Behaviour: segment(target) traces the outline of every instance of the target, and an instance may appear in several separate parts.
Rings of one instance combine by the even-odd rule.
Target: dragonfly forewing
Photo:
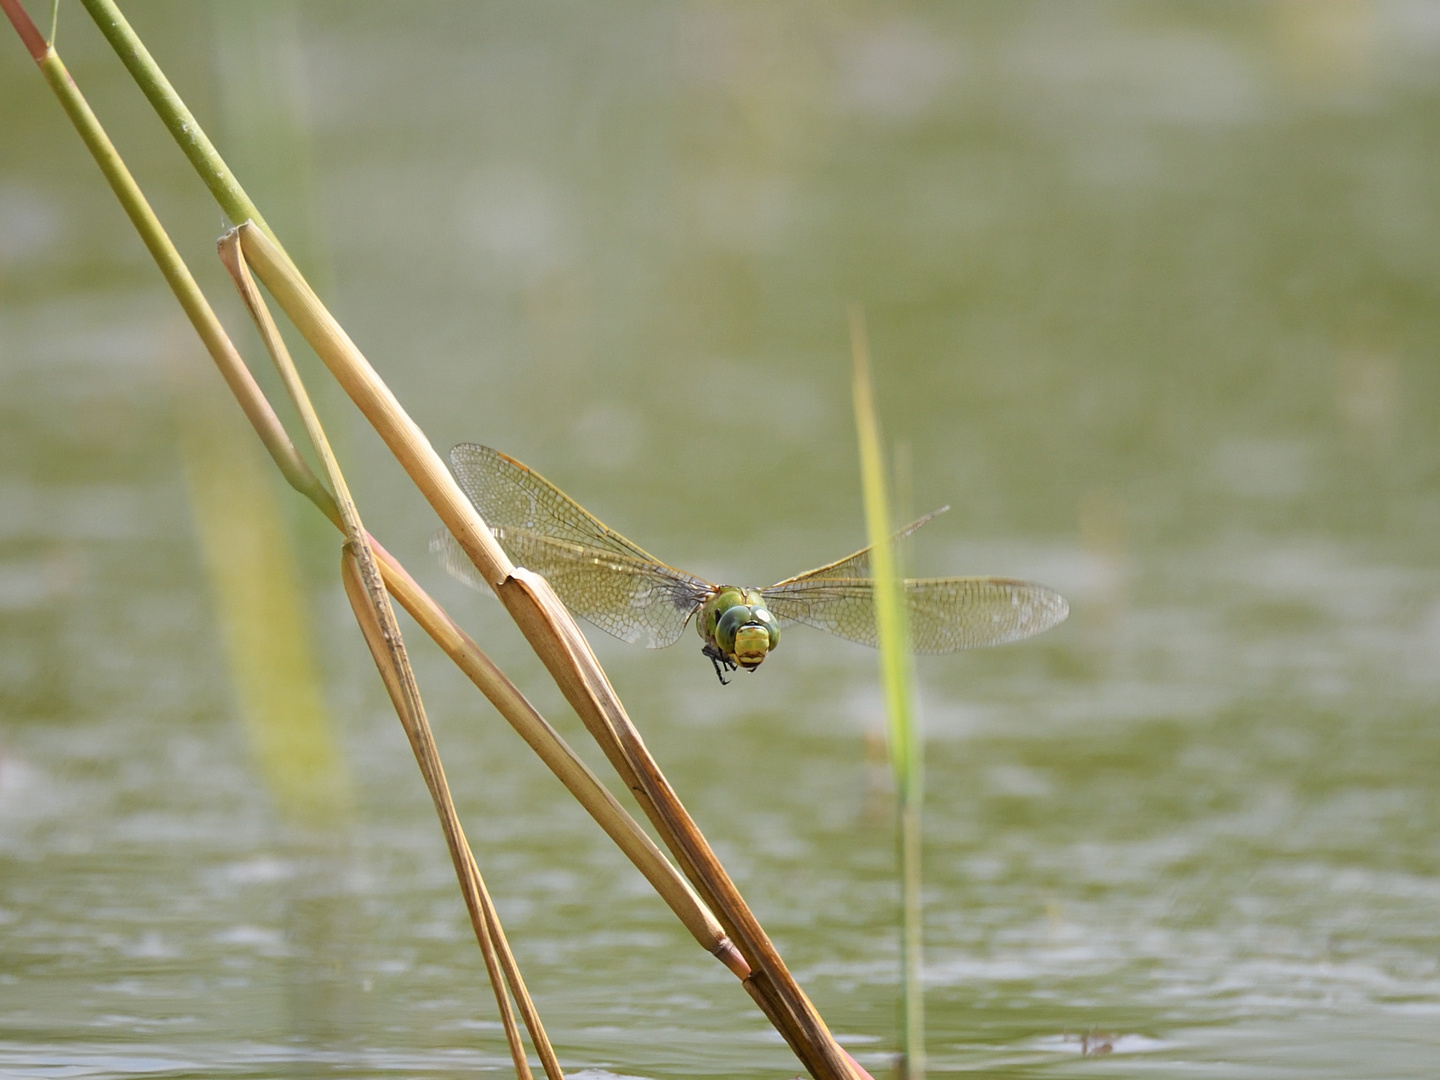
[[[985,577],[906,580],[904,584],[911,644],[916,653],[934,654],[1008,643],[1029,637],[1062,622],[1068,613],[1068,604],[1057,592],[1028,582]],[[805,578],[760,590],[772,612],[784,620],[802,623],[871,647],[877,644],[873,580],[865,579]]]
[[[679,639],[691,615],[714,589],[708,583],[655,561],[643,561],[632,556],[504,527],[495,529],[496,536],[513,561],[543,575],[568,609],[622,640],[655,648],[669,646]]]
[[[496,450],[477,444],[459,444],[450,451],[450,462],[458,482],[487,524],[494,530],[515,530],[634,558],[642,562],[661,563],[642,549],[601,522],[562,491],[524,465]]]
[[[567,608],[622,640],[658,649],[678,640],[695,609],[715,590],[711,583],[668,566],[599,521],[552,484],[508,456],[484,446],[464,443],[451,451],[451,463],[458,481],[513,562],[543,575]],[[447,533],[435,545],[448,571],[473,585],[484,587],[464,553]]]

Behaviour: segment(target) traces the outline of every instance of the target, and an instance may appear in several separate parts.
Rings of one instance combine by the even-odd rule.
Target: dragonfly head
[[[766,608],[758,591],[728,587],[721,590],[705,604],[698,626],[701,636],[739,666],[752,670],[760,665],[768,653],[777,647],[780,636],[779,620]]]

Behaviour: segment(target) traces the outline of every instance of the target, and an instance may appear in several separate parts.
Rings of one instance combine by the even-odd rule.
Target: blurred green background
[[[656,555],[708,577],[760,585],[856,549],[864,537],[848,383],[847,305],[865,306],[886,433],[907,461],[911,507],[955,506],[916,540],[920,574],[996,573],[1042,580],[1071,598],[1071,620],[1033,643],[918,663],[928,741],[927,944],[931,1072],[1016,1076],[1431,1077],[1440,1054],[1440,364],[1440,7],[1422,2],[728,5],[132,3],[124,10],[340,318],[438,448],[473,440],[506,449]],[[505,1066],[505,1048],[432,810],[336,582],[337,537],[277,482],[240,496],[249,441],[152,265],[19,42],[4,33],[0,85],[0,1070],[27,1075],[446,1075]],[[832,1027],[878,1077],[895,1043],[898,962],[893,857],[874,653],[798,627],[759,672],[720,689],[694,638],[657,653],[590,636],[645,737]],[[565,1068],[651,1077],[794,1075],[797,1065],[729,975],[708,959],[503,723],[405,622],[448,772],[482,867]],[[246,566],[241,541],[204,524],[265,520],[272,500],[290,536],[321,689],[305,745],[333,812],[295,803],[285,740],[241,671],[222,572]],[[77,5],[64,7],[58,48],[256,368],[260,355],[212,253],[224,222]],[[338,394],[320,394],[368,525],[453,611],[578,747],[588,742],[499,608],[444,577],[425,550],[435,519]],[[1113,1052],[1081,1059],[1087,1032]]]

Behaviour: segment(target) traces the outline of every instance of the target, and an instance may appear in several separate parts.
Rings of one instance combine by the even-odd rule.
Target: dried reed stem
[[[513,956],[455,809],[421,695],[382,577],[342,472],[296,367],[239,253],[239,243],[232,234],[222,244],[222,256],[298,411],[333,488],[346,534],[346,558],[342,564],[346,592],[410,743],[441,822],[476,937],[484,957],[519,1080],[531,1080],[530,1067],[504,991],[508,982],[549,1080],[563,1080],[564,1076]]]
[[[483,573],[487,576],[560,685],[706,899],[715,907],[745,956],[738,956],[687,887],[663,893],[701,943],[730,966],[817,1079],[868,1076],[837,1044],[787,970],[651,758],[567,612],[559,604],[559,625],[543,614],[548,584],[527,586],[511,576],[513,568],[422,435],[327,313],[307,327],[290,311],[309,341],[328,337],[347,346],[360,363],[333,362],[325,348],[317,348]],[[339,507],[298,455],[162,228],[55,52],[42,39],[17,0],[0,2],[116,193],[256,431],[290,483],[313,501],[334,524],[343,527]],[[259,215],[129,27],[108,0],[84,1],[232,220]],[[449,619],[418,587],[411,595],[437,633]],[[402,568],[376,545],[388,585],[408,579]],[[514,688],[492,685],[486,696],[507,700]],[[535,726],[525,738],[547,742],[553,733]],[[468,673],[479,682],[485,664],[470,663]],[[574,756],[557,738],[551,746],[559,756]],[[267,257],[289,263],[273,241]]]
[[[472,923],[492,987],[517,1076],[524,1080],[533,1080],[505,986],[505,978],[497,953],[495,928],[489,897],[476,868],[461,826],[456,820],[452,829],[447,821],[445,830]],[[346,593],[380,675],[405,730],[432,794],[436,791],[436,776],[428,769],[420,728],[420,719],[409,712],[410,703],[403,686],[403,681],[393,662],[385,632],[376,616],[373,603],[363,584],[361,572],[352,547],[348,544],[343,548],[341,570]]]
[[[524,1080],[532,1078],[505,986],[508,982],[539,1051],[549,1080],[564,1080],[518,969],[489,894],[461,826],[452,813],[445,819],[445,831],[475,933],[490,979],[517,1075]],[[383,681],[405,729],[429,787],[438,803],[449,800],[448,787],[423,716],[408,715],[408,701],[400,674],[391,662],[385,632],[375,617],[352,547],[347,544],[342,555],[342,579],[349,599]]]
[[[341,574],[358,621],[411,745],[439,816],[472,923],[486,963],[519,1080],[533,1080],[505,990],[507,980],[550,1080],[563,1080],[563,1074],[506,943],[500,923],[458,819],[407,652],[374,555],[345,480],[311,400],[275,324],[251,279],[233,235],[220,245],[223,258],[296,407],[333,490],[347,538]]]
[[[688,883],[585,764],[463,630],[397,565],[387,561],[389,554],[376,546],[387,589],[508,720],[655,888],[703,948],[720,958],[740,979],[748,976],[749,970],[719,924]]]
[[[645,746],[571,616],[539,575],[518,573],[425,436],[279,248],[257,227],[243,223],[237,230],[247,260],[298,329],[366,417],[501,600],[566,697],[632,791],[684,871],[741,951],[760,992],[774,997],[773,1014],[791,1029],[785,1035],[817,1080],[849,1080],[862,1074],[839,1045],[791,974]]]

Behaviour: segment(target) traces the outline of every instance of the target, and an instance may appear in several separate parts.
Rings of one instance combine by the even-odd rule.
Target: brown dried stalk
[[[563,693],[637,799],[687,876],[740,950],[751,972],[747,982],[766,1002],[765,1011],[818,1080],[849,1080],[865,1074],[839,1045],[795,980],[644,744],[570,614],[540,576],[516,570],[428,440],[277,245],[256,226],[246,223],[236,229],[247,260],[294,324],[363,413],[498,596]]]
[[[508,981],[549,1080],[563,1080],[563,1074],[509,947],[455,809],[403,639],[357,509],[314,406],[274,322],[250,276],[232,234],[222,241],[222,257],[297,409],[335,496],[347,540],[341,575],[362,632],[414,752],[439,817],[471,921],[486,963],[518,1079],[533,1079],[505,989]]]
[[[288,273],[315,305],[310,316],[289,312],[314,345],[319,337],[347,347],[352,359],[335,361],[318,349],[496,590],[609,758],[640,801],[704,899],[716,909],[724,929],[648,839],[543,720],[384,549],[370,541],[386,584],[536,749],[648,877],[701,944],[729,966],[816,1078],[868,1076],[838,1045],[788,971],[645,748],[573,621],[542,579],[513,569],[427,442],[272,242],[258,264],[269,258],[272,292]],[[335,501],[302,461],[55,52],[37,32],[17,0],[0,2],[77,128],[282,473],[339,527],[345,525]],[[110,0],[84,1],[232,220],[259,215]],[[248,248],[260,234],[251,228],[245,239]],[[368,535],[356,528],[362,551]]]

